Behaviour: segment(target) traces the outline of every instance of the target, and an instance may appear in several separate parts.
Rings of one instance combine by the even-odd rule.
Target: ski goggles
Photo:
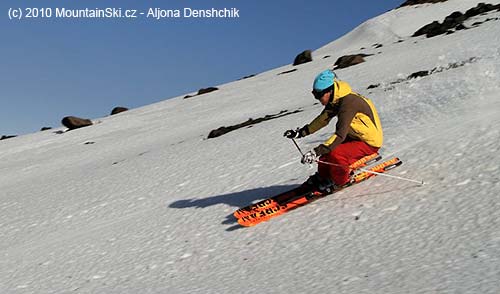
[[[320,91],[313,89],[312,92],[313,95],[316,100],[320,100],[326,93],[331,92],[332,92],[333,95],[333,86],[331,86],[325,89]]]

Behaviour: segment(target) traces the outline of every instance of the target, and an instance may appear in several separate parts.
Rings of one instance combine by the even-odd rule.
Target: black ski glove
[[[285,131],[284,135],[283,136],[290,139],[296,138],[296,137],[298,133],[298,129],[296,130],[290,130],[292,129]]]
[[[307,126],[305,126],[301,128],[297,128],[296,130],[287,130],[284,134],[284,136],[290,139],[297,138],[301,138],[306,136],[309,135],[309,131]]]
[[[319,157],[320,157],[331,152],[330,148],[327,146],[323,144],[321,144],[315,148],[314,149],[315,154]]]

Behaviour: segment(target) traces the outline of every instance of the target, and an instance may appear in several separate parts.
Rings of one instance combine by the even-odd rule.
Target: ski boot
[[[306,184],[311,187],[313,191],[317,191],[321,193],[322,194],[329,194],[333,192],[334,190],[338,188],[335,184],[331,179],[326,179],[322,177],[316,172],[315,174],[311,175],[305,183]]]

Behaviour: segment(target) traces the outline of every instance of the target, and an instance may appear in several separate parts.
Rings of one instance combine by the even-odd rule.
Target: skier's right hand
[[[290,130],[292,129],[285,131],[284,136],[285,137],[291,139],[296,138],[298,134],[299,129],[297,127],[297,130]]]
[[[290,139],[297,138],[301,138],[307,136],[309,133],[309,131],[306,124],[306,126],[302,127],[303,128],[298,128],[295,130],[287,130],[284,134],[284,136]]]

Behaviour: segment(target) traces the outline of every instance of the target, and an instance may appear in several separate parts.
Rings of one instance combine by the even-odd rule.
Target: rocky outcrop
[[[128,111],[128,108],[124,107],[116,107],[112,110],[111,115],[113,115],[123,112]]]
[[[223,126],[217,129],[211,131],[208,136],[208,139],[214,138],[218,137],[235,130],[245,127],[251,127],[251,126],[265,121],[279,118],[285,116],[301,112],[303,111],[301,109],[290,112],[288,110],[284,110],[277,114],[267,115],[263,117],[255,119],[250,118],[246,121],[235,125],[229,126]]]
[[[3,140],[11,138],[18,137],[15,135],[2,135],[0,138],[0,140]]]
[[[446,17],[442,23],[435,21],[422,27],[413,34],[413,37],[424,35],[428,38],[444,34],[450,34],[454,32],[454,31],[466,29],[463,22],[469,18],[491,11],[496,10],[500,10],[500,4],[495,5],[482,3],[479,3],[477,6],[468,10],[464,13],[456,11]]]
[[[62,124],[70,130],[76,129],[84,127],[90,126],[93,124],[91,120],[77,117],[71,116],[67,116],[62,119]]]
[[[305,50],[296,56],[294,62],[293,61],[293,66],[299,65],[305,63],[310,62],[314,59],[312,59],[312,54],[311,50]]]
[[[495,10],[500,11],[500,4],[496,4],[496,5],[491,4],[479,3],[477,6],[466,11],[464,15],[467,18],[473,17],[481,14]]]
[[[207,87],[209,88],[205,88],[199,89],[199,90],[197,95],[201,95],[209,93],[215,91],[220,90],[216,87]]]
[[[203,88],[199,89],[197,94],[195,95],[188,95],[184,96],[184,99],[191,98],[196,96],[206,94],[215,91],[220,90],[216,87],[210,87],[206,88]]]
[[[414,33],[413,37],[422,35],[426,35],[428,38],[447,33],[451,33],[451,29],[462,29],[463,25],[463,21],[466,19],[465,15],[457,11],[446,17],[443,23],[438,23],[440,22],[435,21],[421,28]]]
[[[411,74],[407,77],[407,80],[411,79],[415,79],[416,78],[428,76],[430,73],[430,71],[426,70],[422,71],[415,72]]]
[[[472,57],[468,59],[463,61],[451,63],[445,66],[434,67],[433,69],[429,70],[423,70],[412,73],[405,78],[401,78],[394,81],[388,83],[388,86],[384,86],[384,91],[388,91],[394,89],[393,85],[409,81],[412,79],[422,78],[431,75],[454,69],[465,66],[469,64],[475,63],[481,59],[477,57]],[[380,87],[382,85],[380,83],[376,84],[369,85],[367,89],[372,89]]]
[[[400,7],[416,5],[420,4],[431,3],[445,2],[448,0],[407,0],[407,1],[403,3]]]
[[[245,76],[242,78],[238,80],[242,80],[254,77],[258,74],[252,74],[250,75]]]
[[[284,71],[280,73],[278,73],[278,75],[282,75],[291,73],[297,71],[297,69],[291,69],[293,70]]]
[[[337,60],[334,65],[334,69],[340,69],[349,67],[355,65],[365,62],[365,61],[364,57],[371,56],[367,54],[356,54],[354,55],[346,55],[339,58]]]

